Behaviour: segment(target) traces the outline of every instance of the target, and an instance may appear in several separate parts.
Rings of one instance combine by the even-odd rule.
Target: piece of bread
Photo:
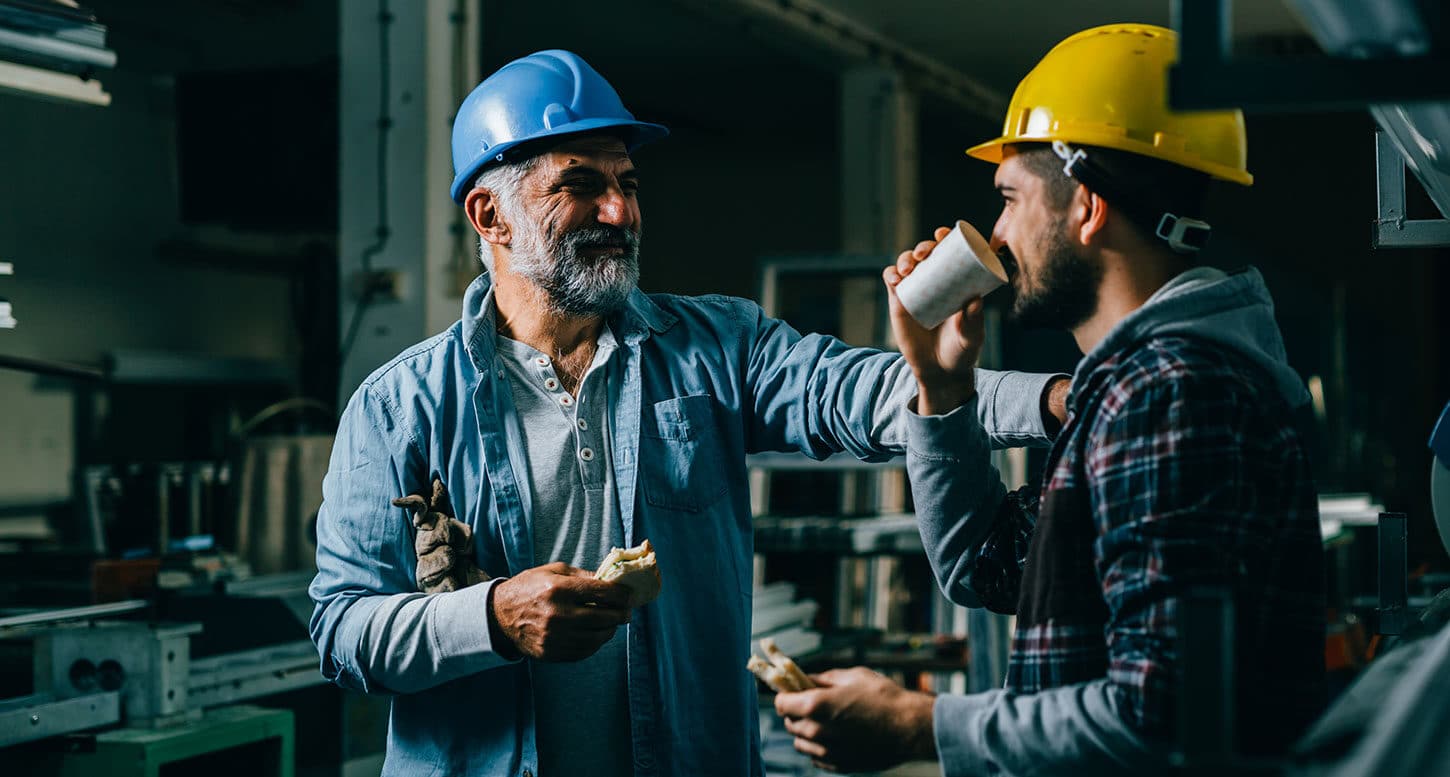
[[[815,683],[799,667],[793,660],[779,649],[771,638],[763,638],[759,643],[762,650],[770,661],[787,677],[797,690],[804,690],[816,687]]]
[[[747,664],[747,669],[753,673],[756,677],[774,691],[778,693],[788,692],[787,682],[782,671],[757,655],[752,654],[749,658]]]
[[[653,547],[647,539],[638,546],[626,549],[614,548],[606,557],[596,573],[597,579],[619,583],[630,590],[629,607],[638,608],[654,600],[660,593],[662,582]]]
[[[747,663],[747,669],[773,690],[779,693],[804,691],[818,686],[799,667],[791,658],[779,650],[772,639],[764,638],[758,643],[769,661],[752,654]]]

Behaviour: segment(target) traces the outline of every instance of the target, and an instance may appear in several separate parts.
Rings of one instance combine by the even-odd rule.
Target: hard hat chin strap
[[[1164,241],[1175,251],[1181,253],[1196,253],[1207,244],[1212,228],[1207,222],[1166,212],[1144,201],[1143,197],[1130,195],[1128,191],[1114,183],[1111,176],[1093,163],[1085,149],[1076,148],[1061,140],[1054,140],[1051,145],[1053,152],[1064,162],[1063,174],[1076,180],[1115,204],[1132,218],[1145,226],[1155,225],[1153,234]]]
[[[1074,177],[1073,169],[1076,164],[1086,159],[1088,154],[1082,149],[1076,149],[1061,140],[1054,140],[1051,145],[1055,154],[1064,160],[1063,174],[1069,177]]]
[[[1181,217],[1164,211],[1154,234],[1169,244],[1171,248],[1181,253],[1197,252],[1205,246],[1211,234],[1211,225],[1203,221],[1187,217]]]

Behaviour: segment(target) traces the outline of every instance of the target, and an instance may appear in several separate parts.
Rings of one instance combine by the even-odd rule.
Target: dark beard
[[[639,234],[633,231],[611,225],[598,224],[557,235],[545,235],[545,250],[553,261],[527,275],[547,294],[551,307],[559,312],[576,317],[608,317],[623,309],[638,282],[639,272]],[[604,255],[586,258],[581,253],[589,248],[616,247],[624,249],[618,256]]]
[[[1023,292],[1018,284],[1013,284],[1017,294],[1012,311],[1012,319],[1027,328],[1052,328],[1072,330],[1088,320],[1096,312],[1098,290],[1103,274],[1102,264],[1082,255],[1065,235],[1065,223],[1059,221],[1045,237],[1042,248],[1043,266],[1035,276],[1035,283],[1031,292]]]

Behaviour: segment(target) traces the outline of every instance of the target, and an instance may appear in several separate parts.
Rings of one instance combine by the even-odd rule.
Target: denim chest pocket
[[[648,407],[641,426],[640,466],[643,493],[648,504],[665,509],[693,512],[704,510],[722,497],[728,489],[722,457],[722,449],[715,424],[714,399],[707,395],[694,395],[662,401]]]

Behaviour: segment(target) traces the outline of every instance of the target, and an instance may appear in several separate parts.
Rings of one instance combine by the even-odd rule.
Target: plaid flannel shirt
[[[1181,597],[1193,586],[1227,587],[1235,600],[1238,742],[1245,752],[1282,752],[1323,707],[1324,574],[1316,498],[1309,467],[1287,405],[1261,370],[1231,351],[1191,337],[1151,338],[1104,360],[1075,391],[1067,420],[1045,470],[1040,505],[1021,492],[1003,502],[991,533],[974,558],[966,583],[989,608],[1018,614],[1006,684],[1009,692],[1030,693],[1107,677],[1127,723],[1148,738],[1171,737],[1176,703],[1175,646]]]

